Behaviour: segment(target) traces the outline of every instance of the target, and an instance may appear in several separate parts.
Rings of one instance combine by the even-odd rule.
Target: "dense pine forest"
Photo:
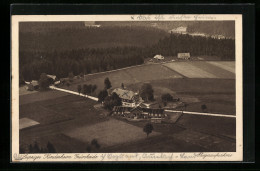
[[[235,60],[235,41],[232,39],[217,39],[202,37],[193,37],[189,35],[184,35],[170,34],[160,29],[145,27],[104,27],[96,28],[90,27],[84,29],[79,26],[75,28],[67,27],[63,29],[50,28],[43,31],[39,30],[35,31],[20,31],[19,53],[20,75],[25,81],[38,80],[41,73],[54,74],[60,78],[67,77],[69,72],[73,72],[74,75],[101,72],[140,64],[144,63],[144,58],[152,58],[155,54],[160,54],[164,56],[175,56],[179,53],[184,52],[190,52],[192,56],[218,56],[223,60]]]

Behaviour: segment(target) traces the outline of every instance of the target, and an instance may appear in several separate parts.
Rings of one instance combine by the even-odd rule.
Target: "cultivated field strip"
[[[166,66],[173,70],[174,70],[189,78],[217,78],[217,76],[208,72],[207,72],[200,68],[193,65],[192,66],[192,62],[174,62],[170,63],[164,64]]]
[[[206,62],[216,66],[221,68],[230,72],[235,73],[235,62],[223,61],[210,61]]]
[[[218,78],[229,79],[235,79],[235,75],[234,72],[231,72],[220,67],[219,67],[216,65],[206,62],[192,62],[192,65],[201,69],[209,73],[214,75]]]
[[[19,119],[19,128],[20,130],[25,128],[40,124],[40,123],[31,119],[27,118],[21,118],[23,119]]]

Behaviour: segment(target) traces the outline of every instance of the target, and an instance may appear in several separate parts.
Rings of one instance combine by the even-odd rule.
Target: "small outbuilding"
[[[29,91],[31,91],[39,89],[39,86],[38,81],[34,80],[33,80],[28,84],[27,85],[26,89]]]
[[[54,75],[47,75],[47,77],[53,79],[53,81],[56,81],[57,79],[58,78]]]
[[[164,60],[164,57],[161,55],[156,55],[155,54],[154,59],[160,60]]]
[[[178,59],[190,59],[190,53],[178,53],[177,55]]]

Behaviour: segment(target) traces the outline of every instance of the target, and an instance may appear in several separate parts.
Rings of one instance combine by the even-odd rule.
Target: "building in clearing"
[[[28,84],[27,85],[26,89],[29,91],[31,91],[39,89],[39,86],[38,81],[34,80],[33,80]]]
[[[160,60],[163,60],[165,58],[161,55],[156,55],[155,54],[154,59]]]
[[[136,93],[135,93],[132,91],[119,88],[117,88],[115,89],[111,92],[112,93],[110,94],[115,93],[121,98],[122,102],[122,106],[129,107],[135,107],[138,102],[142,101],[141,97]]]
[[[190,59],[190,53],[178,53],[177,55],[178,59]]]
[[[53,81],[56,81],[57,77],[54,75],[47,75],[47,77],[53,79]]]

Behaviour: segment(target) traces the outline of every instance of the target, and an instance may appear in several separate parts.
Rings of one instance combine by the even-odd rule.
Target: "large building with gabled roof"
[[[122,101],[122,106],[129,107],[135,107],[138,102],[142,100],[137,93],[134,92],[130,90],[126,90],[121,88],[117,88],[115,89],[111,92],[112,93],[110,94],[115,93],[119,96]]]

